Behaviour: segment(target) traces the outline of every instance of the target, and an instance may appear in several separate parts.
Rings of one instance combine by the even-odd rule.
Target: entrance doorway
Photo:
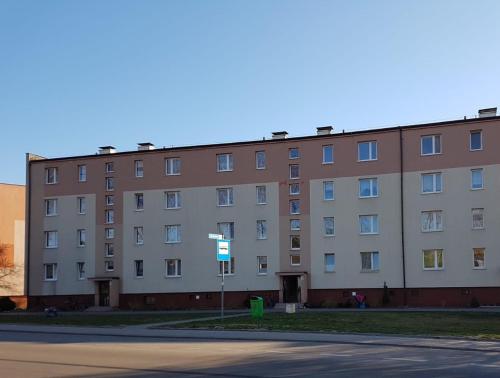
[[[110,282],[108,281],[99,281],[98,284],[99,306],[103,306],[106,307],[110,306]]]
[[[294,276],[282,276],[283,290],[283,303],[300,303],[299,295],[300,296],[299,290],[298,283],[299,276],[292,275]]]

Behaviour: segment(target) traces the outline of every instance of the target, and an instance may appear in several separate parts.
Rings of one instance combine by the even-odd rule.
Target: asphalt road
[[[159,377],[305,377],[452,377],[500,377],[500,352],[495,352],[453,349],[439,349],[423,347],[323,343],[318,342],[268,341],[242,341],[199,339],[180,340],[176,339],[64,334],[55,334],[0,331],[0,377],[19,377]]]

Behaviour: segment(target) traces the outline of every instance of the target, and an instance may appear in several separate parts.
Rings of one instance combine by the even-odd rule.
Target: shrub
[[[0,300],[0,311],[10,311],[15,309],[17,304],[8,297],[1,297]]]
[[[480,307],[480,304],[477,298],[475,297],[476,296],[472,297],[470,304],[470,307],[475,308]]]

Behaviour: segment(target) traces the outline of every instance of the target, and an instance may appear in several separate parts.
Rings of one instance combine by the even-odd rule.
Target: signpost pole
[[[222,272],[221,291],[221,322],[223,322],[224,318],[224,277],[225,265],[225,261],[222,261]]]

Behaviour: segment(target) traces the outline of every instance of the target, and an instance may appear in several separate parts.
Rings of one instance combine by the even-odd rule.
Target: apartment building
[[[28,198],[28,289],[31,306],[112,306],[124,308],[206,308],[219,306],[220,276],[224,268],[227,306],[242,307],[251,295],[262,295],[269,304],[280,302],[307,303],[314,306],[345,303],[354,292],[366,295],[369,306],[380,306],[385,292],[393,306],[468,306],[474,299],[483,304],[500,304],[500,155],[495,144],[500,138],[500,120],[495,109],[483,109],[475,118],[353,132],[336,132],[330,127],[318,127],[316,135],[288,138],[286,132],[275,132],[270,140],[156,149],[149,143],[140,143],[137,151],[118,152],[111,146],[103,147],[94,155],[47,159],[32,155],[27,156]],[[231,240],[232,260],[224,264],[216,262],[214,241],[207,238],[209,233],[220,233]]]
[[[25,186],[12,184],[0,183],[0,296],[16,297],[12,299],[21,307],[25,306],[25,298],[20,298],[24,293],[25,228]]]

